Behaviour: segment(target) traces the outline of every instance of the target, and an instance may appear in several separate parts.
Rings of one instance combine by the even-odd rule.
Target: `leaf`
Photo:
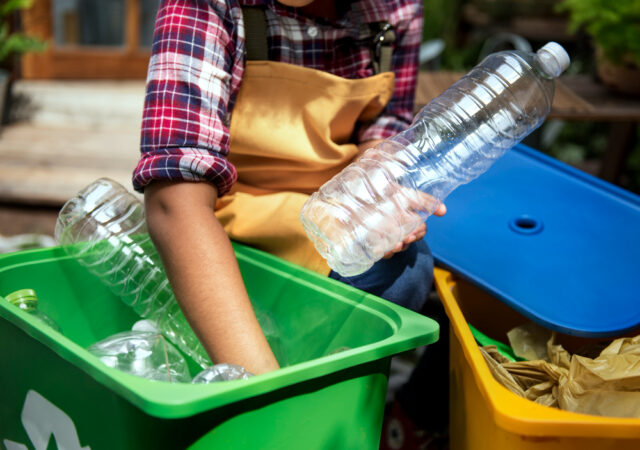
[[[0,62],[6,61],[10,57],[32,51],[40,51],[46,48],[46,43],[33,37],[30,37],[18,32],[11,32],[8,25],[7,17],[16,11],[30,8],[33,4],[33,0],[4,0],[0,5]]]
[[[562,0],[558,5],[557,10],[561,12],[569,12],[568,32],[574,33],[582,29],[591,35],[606,57],[614,63],[621,64],[625,61],[634,61],[636,65],[640,66],[640,46],[637,41],[640,36],[640,0],[611,1],[607,0]]]
[[[30,8],[33,4],[33,0],[5,0],[0,7],[0,18],[4,18],[13,12],[18,10]]]
[[[33,51],[40,51],[46,48],[46,44],[34,38],[26,36],[20,33],[14,33],[0,40],[0,61],[3,61],[13,55],[18,55]]]

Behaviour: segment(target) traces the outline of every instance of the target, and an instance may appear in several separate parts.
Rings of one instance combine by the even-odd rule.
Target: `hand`
[[[391,257],[396,253],[406,250],[410,244],[421,239],[423,239],[426,233],[426,224],[427,223],[423,222],[411,233],[401,242],[396,245],[393,249],[386,253],[382,258],[387,259]],[[440,217],[446,214],[446,206],[441,203],[436,209],[433,214],[434,215]]]

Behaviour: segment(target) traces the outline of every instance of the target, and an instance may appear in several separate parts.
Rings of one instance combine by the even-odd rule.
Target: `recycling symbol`
[[[21,421],[34,449],[39,450],[46,450],[52,436],[54,437],[59,450],[90,450],[89,446],[81,447],[74,423],[68,415],[36,391],[28,390],[21,415]],[[25,444],[5,439],[3,442],[6,450],[30,450]]]

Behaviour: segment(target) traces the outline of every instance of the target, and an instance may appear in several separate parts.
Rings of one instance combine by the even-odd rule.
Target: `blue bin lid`
[[[614,186],[522,145],[518,145],[499,160],[484,174],[467,185],[460,186],[445,201],[449,212],[442,218],[432,217],[427,220],[427,240],[438,263],[472,282],[537,323],[557,331],[579,336],[593,337],[616,336],[640,326],[640,197]]]

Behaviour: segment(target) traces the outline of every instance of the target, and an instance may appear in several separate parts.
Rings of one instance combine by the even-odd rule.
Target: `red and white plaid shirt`
[[[396,77],[393,96],[383,112],[374,122],[361,125],[357,135],[359,142],[390,137],[404,130],[411,124],[422,29],[422,0],[354,0],[349,11],[335,22],[304,16],[299,9],[285,6],[274,0],[163,0],[158,11],[148,74],[141,134],[141,158],[133,174],[134,189],[141,191],[151,180],[205,180],[216,184],[220,196],[229,190],[237,178],[235,168],[226,158],[229,151],[229,131],[230,115],[241,84],[245,65],[245,34],[241,5],[266,7],[269,59],[324,71],[349,79],[363,78],[373,75],[370,47],[372,35],[368,24],[386,22],[393,26],[396,36],[391,67]]]

